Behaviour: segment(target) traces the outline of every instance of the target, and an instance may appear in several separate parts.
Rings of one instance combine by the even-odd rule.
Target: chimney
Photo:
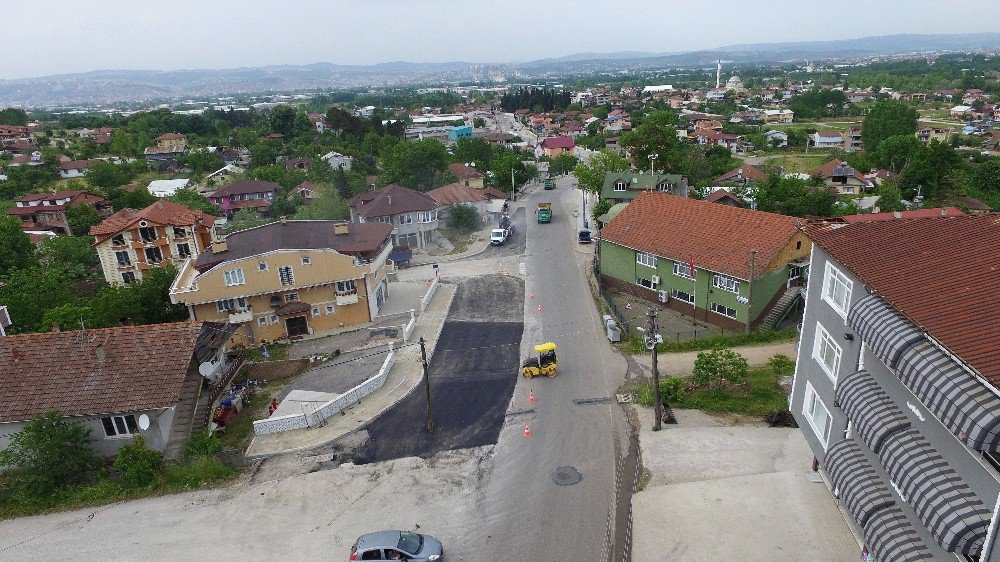
[[[107,355],[106,349],[102,346],[96,348],[95,353],[98,361],[103,363],[106,359]]]
[[[57,322],[53,322],[51,325],[51,331],[55,333],[61,332],[60,331],[60,326]]]
[[[902,212],[900,211],[894,211],[893,213],[893,217],[897,219],[903,218],[902,217]]]
[[[285,216],[281,216],[280,219],[280,223],[282,224],[286,224],[287,222],[287,217]]]
[[[943,216],[947,216],[948,213],[946,208],[941,208],[940,211],[940,215]]]
[[[334,223],[334,235],[347,235],[349,230],[348,223]]]
[[[211,245],[212,252],[217,254],[221,253],[225,253],[228,249],[227,243],[225,239],[221,239],[223,240],[213,241]]]
[[[392,203],[391,200],[391,195],[388,195],[387,198],[388,204],[390,207]]]

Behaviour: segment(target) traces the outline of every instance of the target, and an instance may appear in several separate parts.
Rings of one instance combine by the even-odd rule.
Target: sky
[[[432,62],[519,62],[586,52],[648,51],[679,52],[743,43],[843,39],[902,33],[947,33],[1000,32],[999,0],[843,0],[836,2],[810,0],[503,0],[215,0],[173,0],[164,3],[145,0],[34,0],[27,2],[4,1],[0,13],[5,29],[0,45],[0,80],[104,69],[140,69],[161,70],[244,67],[321,62],[365,64],[393,61]]]

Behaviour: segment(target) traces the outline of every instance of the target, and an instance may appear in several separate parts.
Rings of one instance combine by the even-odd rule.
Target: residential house
[[[959,196],[954,198],[955,204],[968,210],[969,214],[977,215],[988,214],[994,210],[987,204],[977,199],[967,196]]]
[[[187,149],[187,141],[185,135],[177,133],[166,133],[154,138],[155,146],[162,148],[174,148],[179,150],[182,152]]]
[[[766,148],[784,148],[788,146],[788,135],[783,131],[773,130],[769,130],[764,133],[766,144],[767,144]]]
[[[244,172],[244,169],[232,164],[228,164],[223,167],[205,176],[200,184],[204,186],[204,191],[210,190],[213,191],[218,187],[232,182],[238,176]]]
[[[710,129],[699,129],[691,134],[691,138],[699,145],[708,145],[724,147],[736,152],[739,146],[740,136],[721,132]]]
[[[41,152],[36,150],[31,152],[28,154],[22,154],[14,157],[7,165],[8,168],[18,167],[23,165],[30,166],[39,166],[44,164],[44,158]]]
[[[794,111],[787,109],[767,109],[763,111],[763,122],[767,124],[772,124],[776,123],[789,124],[793,122],[794,116]]]
[[[236,325],[234,343],[243,345],[300,337],[373,321],[389,297],[387,278],[395,266],[389,261],[391,225],[379,223],[358,224],[335,221],[281,221],[232,233],[196,258],[186,261],[170,289],[171,302],[186,304],[193,319],[218,321]]]
[[[157,197],[169,197],[175,194],[180,189],[194,189],[196,185],[193,180],[185,178],[161,180],[152,180],[147,187],[147,190],[153,195]]]
[[[822,222],[852,224],[862,222],[875,222],[910,219],[943,217],[948,216],[960,216],[966,214],[960,209],[953,206],[934,208],[913,209],[901,211],[885,212],[876,212],[832,217],[823,219]]]
[[[821,178],[826,186],[834,189],[838,195],[858,195],[869,186],[868,179],[858,171],[839,159],[833,159],[813,171],[811,176]]]
[[[306,204],[311,204],[315,198],[319,197],[322,193],[323,189],[319,186],[310,182],[306,181],[294,187],[291,191],[291,195],[298,195],[302,197]]]
[[[389,184],[376,190],[359,194],[349,200],[352,223],[382,223],[391,225],[391,233],[392,245],[423,249],[432,242],[439,225],[437,210],[440,204],[428,195],[393,184]]]
[[[955,118],[961,119],[969,116],[973,110],[972,106],[964,105],[958,105],[950,108],[950,117]]]
[[[813,134],[810,139],[811,145],[817,148],[843,148],[844,144],[844,137],[840,132],[832,131],[818,131]]]
[[[208,196],[209,200],[220,207],[229,219],[241,209],[253,209],[262,216],[269,216],[269,208],[277,191],[280,189],[280,185],[274,182],[269,182],[253,180],[242,180],[221,187]]]
[[[689,194],[688,180],[686,176],[675,174],[650,174],[639,171],[626,171],[624,172],[609,172],[605,174],[599,199],[609,201],[613,204],[633,201],[642,191],[653,191],[669,193],[686,198]]]
[[[761,182],[766,181],[769,177],[768,173],[756,166],[745,164],[717,177],[713,182],[714,186],[733,184],[745,187],[747,185],[754,182]]]
[[[487,132],[480,137],[489,144],[496,146],[509,147],[513,144],[516,137],[513,134],[500,132]]]
[[[15,200],[14,206],[5,213],[9,216],[18,217],[22,222],[22,229],[26,231],[50,231],[60,235],[83,235],[86,233],[76,233],[72,232],[66,216],[67,209],[74,206],[83,205],[91,206],[101,215],[106,217],[112,213],[111,203],[104,198],[84,189],[67,191],[30,194]]]
[[[144,155],[147,161],[151,163],[158,162],[170,162],[182,155],[187,151],[187,141],[184,135],[176,133],[166,133],[155,138],[155,145],[144,150]]]
[[[457,177],[459,182],[467,186],[482,189],[484,186],[484,174],[471,165],[456,163],[449,166],[449,170]]]
[[[451,142],[456,142],[460,139],[471,139],[473,136],[473,128],[469,125],[461,125],[450,127],[447,131],[447,137]]]
[[[491,199],[485,191],[462,183],[451,183],[425,193],[438,203],[437,215],[439,220],[447,221],[452,205],[464,204],[473,207],[485,222],[489,216],[489,206]]]
[[[325,117],[322,114],[310,112],[306,114],[308,118],[313,124],[313,127],[317,132],[322,134],[327,128]]]
[[[547,156],[551,158],[557,157],[563,154],[574,155],[575,143],[572,137],[561,136],[559,137],[552,137],[544,138],[538,146],[536,152],[536,156]]]
[[[306,158],[293,158],[285,161],[284,163],[286,170],[305,170],[309,169],[312,163],[310,159]]]
[[[122,209],[91,228],[89,235],[94,237],[93,245],[99,257],[105,279],[110,284],[130,284],[142,279],[151,268],[172,264],[179,267],[188,258],[196,257],[211,245],[215,217],[163,199],[141,210]]]
[[[858,126],[852,126],[844,136],[845,150],[851,152],[858,151],[863,149],[862,127]]]
[[[793,303],[799,293],[799,286],[806,274],[810,242],[796,226],[799,219],[662,193],[643,192],[603,228],[599,245],[600,280],[604,284],[651,301],[664,303],[667,307],[712,324],[732,329],[766,327],[777,318],[767,318],[770,311],[782,312]]]
[[[179,457],[193,430],[210,405],[198,401],[204,379],[217,379],[227,367],[224,340],[217,335],[224,327],[218,324],[194,322],[175,323],[38,333],[0,337],[0,421],[0,449],[7,448],[12,437],[32,419],[55,410],[70,421],[82,423],[91,432],[93,450],[102,457],[113,457],[121,446],[141,435],[147,447],[169,458]]]
[[[75,160],[63,162],[60,165],[59,176],[63,179],[69,179],[83,177],[87,170],[94,164],[102,161],[95,159],[91,159],[89,160]]]
[[[0,125],[0,144],[7,145],[18,143],[28,145],[35,145],[35,140],[30,127],[25,126],[7,125]]]
[[[884,181],[888,180],[894,183],[898,183],[900,176],[899,174],[883,168],[879,168],[871,171],[871,172],[864,175],[868,183],[873,186],[880,186]]]
[[[950,127],[935,127],[926,126],[918,128],[915,134],[918,140],[925,145],[928,145],[932,141],[946,142],[955,131]]]
[[[709,194],[704,200],[711,203],[716,203],[736,207],[744,207],[744,202],[738,197],[725,188],[720,188]]]
[[[353,163],[353,158],[334,151],[332,151],[320,157],[321,159],[327,162],[332,169],[342,168],[345,170],[350,170]]]
[[[987,216],[950,216],[934,218],[805,227],[813,243],[810,261],[814,279],[808,287],[789,406],[813,454],[813,462],[845,512],[865,551],[880,560],[997,560],[998,504],[1000,489],[1000,300],[983,296],[981,281],[995,276],[1000,234],[995,218]]]

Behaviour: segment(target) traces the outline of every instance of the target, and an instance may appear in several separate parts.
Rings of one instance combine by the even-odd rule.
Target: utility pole
[[[421,357],[423,373],[423,380],[425,389],[425,393],[427,405],[427,426],[428,432],[434,432],[435,426],[433,416],[433,411],[429,381],[428,367],[426,354],[425,341],[423,337],[420,337],[419,343],[421,350]]]
[[[511,172],[511,183],[512,181],[511,199],[512,201],[516,200],[515,195],[515,189],[516,191],[515,183],[514,168],[512,165]]]
[[[657,314],[654,307],[650,307],[647,312],[648,328],[647,336],[648,346],[652,355],[651,360],[653,383],[654,411],[655,418],[653,427],[653,431],[658,431],[661,429],[662,409],[662,401],[660,397],[660,383],[657,362],[657,351],[656,346],[658,338],[657,318]]]
[[[752,310],[752,285],[755,274],[755,263],[757,251],[752,249],[750,253],[749,273],[749,277],[747,289],[747,317],[745,327],[745,333],[750,333]]]

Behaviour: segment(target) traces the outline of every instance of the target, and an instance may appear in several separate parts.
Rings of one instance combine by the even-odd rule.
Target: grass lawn
[[[784,168],[785,173],[809,173],[817,168],[830,159],[829,154],[812,152],[808,155],[802,154],[791,154],[767,158],[767,164],[773,166],[780,166]]]
[[[784,411],[788,409],[786,395],[778,383],[778,379],[771,367],[766,365],[750,369],[748,378],[739,391],[705,388],[689,389],[682,393],[679,398],[671,402],[672,407],[683,409],[696,409],[711,413],[729,413],[760,417],[774,411]],[[652,382],[637,388],[637,402],[647,406],[652,404]]]
[[[445,228],[438,231],[450,241],[454,248],[448,254],[459,254],[467,250],[472,243],[473,239],[473,232],[463,233],[450,229]]]
[[[239,411],[234,417],[223,433],[219,435],[221,444],[223,449],[233,449],[244,450],[248,447],[253,435],[253,422],[257,420],[266,419],[268,415],[268,409],[272,396],[277,396],[292,379],[269,381],[259,387],[252,403]]]
[[[739,332],[713,335],[698,339],[677,342],[665,341],[657,346],[658,352],[674,352],[710,350],[716,347],[732,347],[753,345],[786,341],[792,341],[798,336],[795,328],[780,330],[760,330],[747,333]],[[644,354],[649,353],[644,344],[641,335],[633,334],[623,339],[619,346],[622,351],[631,355]]]

